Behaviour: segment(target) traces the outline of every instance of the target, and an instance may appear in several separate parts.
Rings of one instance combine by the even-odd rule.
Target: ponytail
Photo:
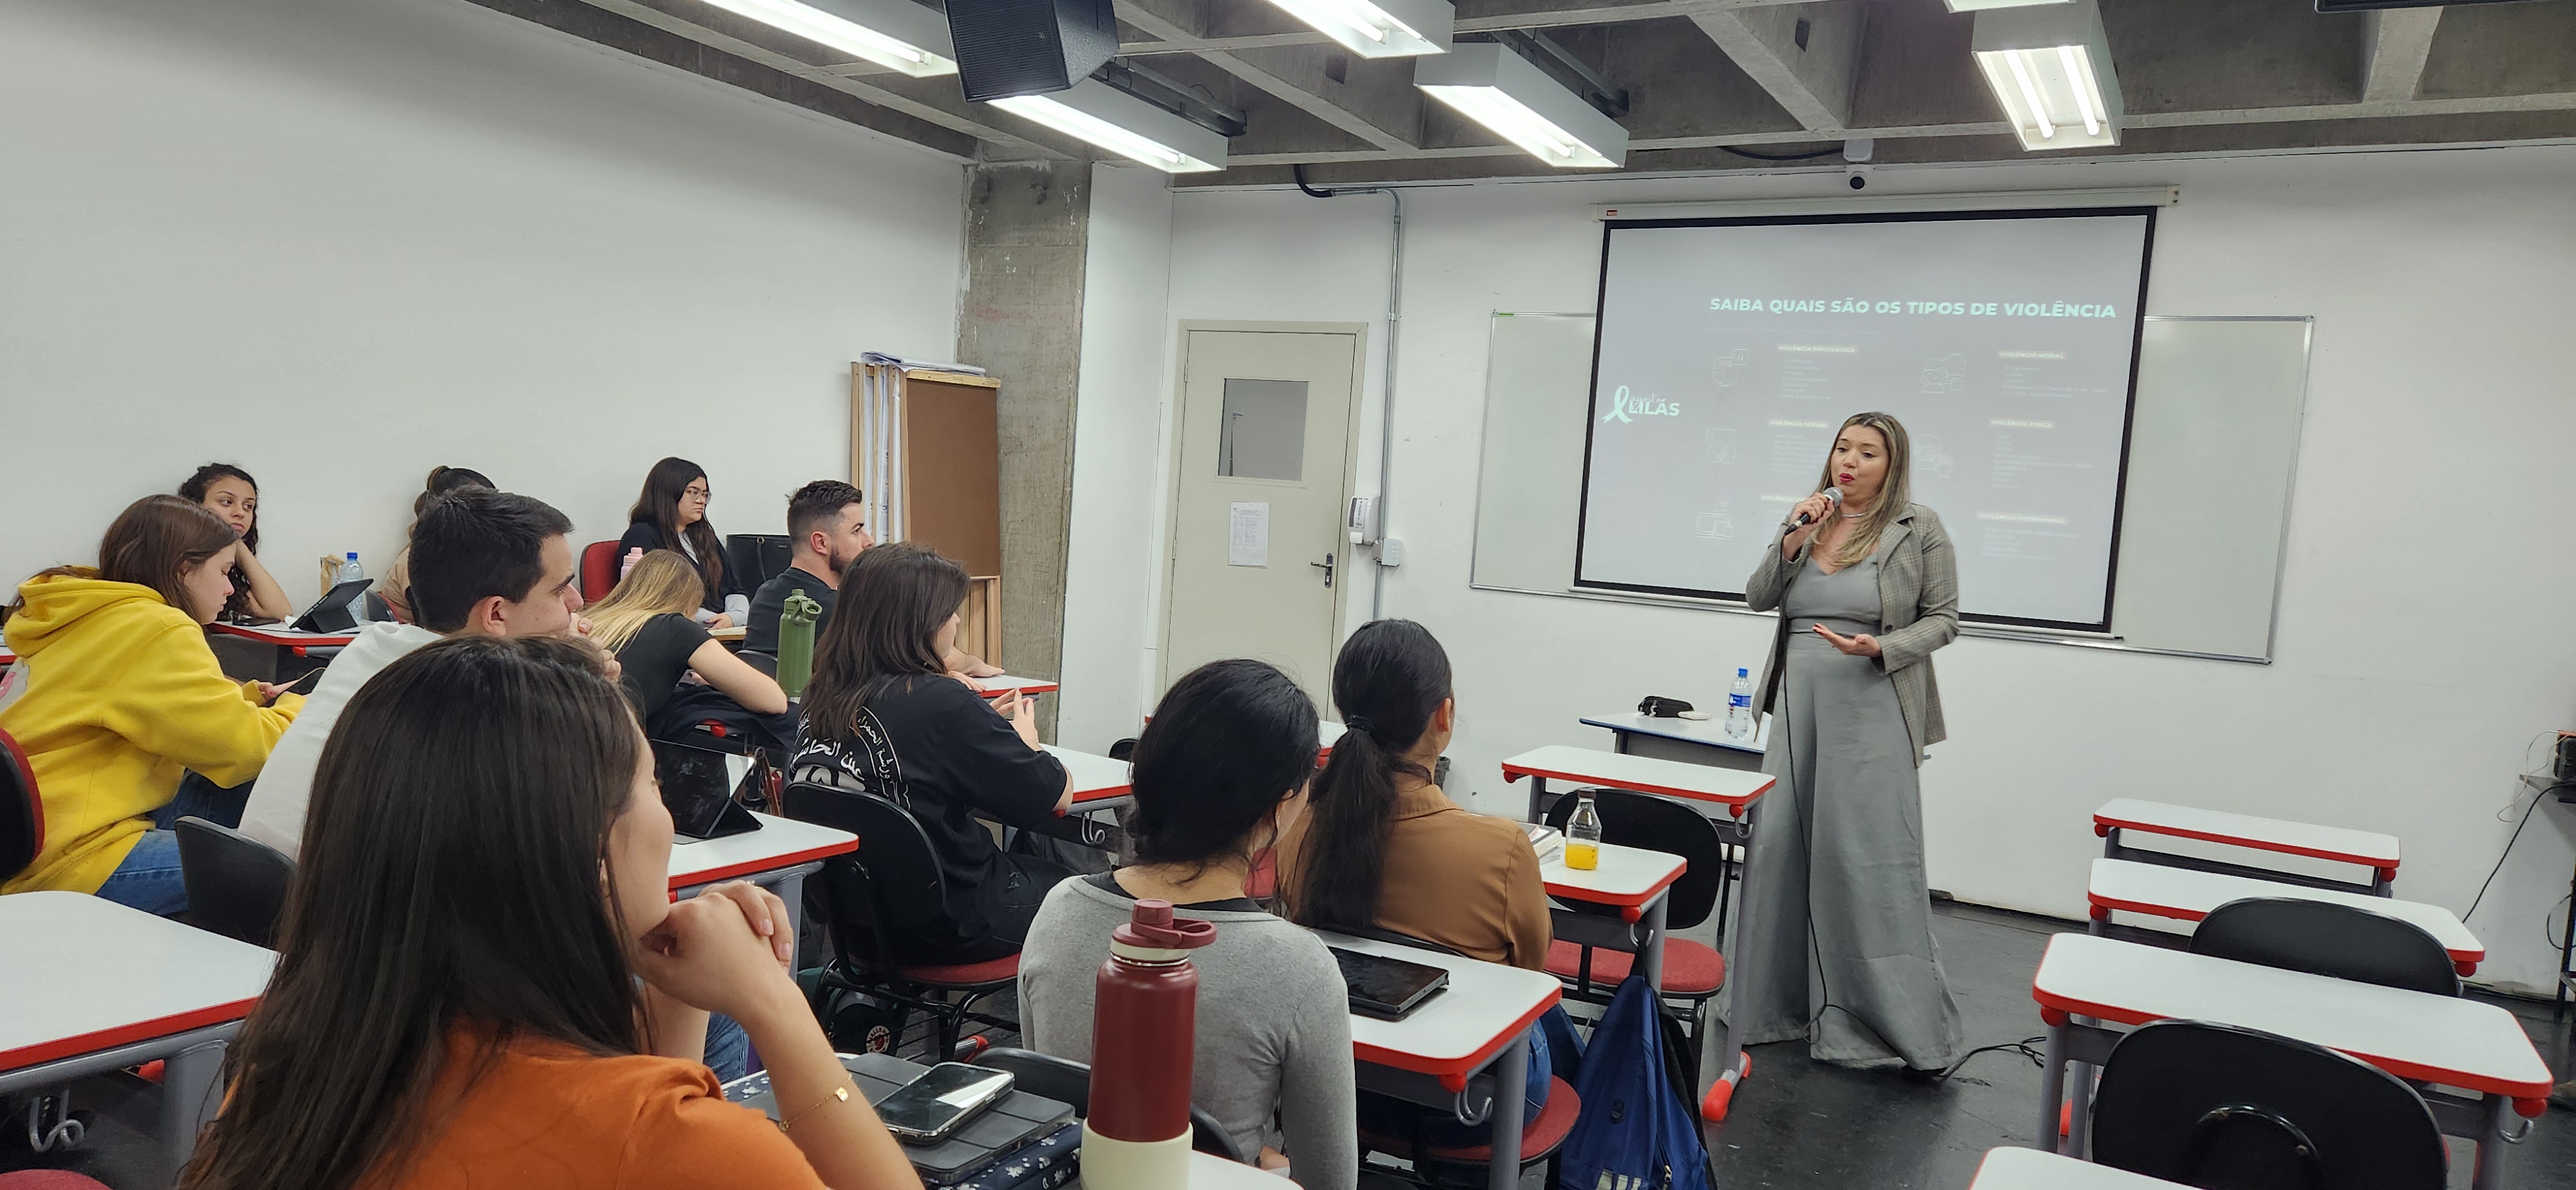
[[[1344,644],[1333,671],[1333,696],[1347,727],[1313,786],[1309,810],[1311,820],[1298,869],[1283,881],[1292,919],[1311,927],[1365,929],[1376,924],[1389,836],[1397,804],[1396,776],[1403,773],[1427,784],[1434,774],[1405,755],[1419,743],[1439,705],[1451,695],[1451,670],[1444,650],[1426,629],[1411,621],[1385,620],[1363,625]]]

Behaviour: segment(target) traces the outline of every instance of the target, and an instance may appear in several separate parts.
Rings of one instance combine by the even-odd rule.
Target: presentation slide
[[[1963,615],[1973,620],[2107,632],[2136,347],[2154,212],[2144,208],[1618,222],[1607,224],[1576,572],[1576,586],[1735,600],[1792,504],[1817,490],[1837,428],[1849,414],[1875,410],[1895,415],[1910,436],[1912,498],[1938,513],[1955,544]]]

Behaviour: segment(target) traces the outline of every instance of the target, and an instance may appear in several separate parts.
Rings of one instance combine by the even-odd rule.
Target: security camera
[[[1847,163],[1846,174],[1849,187],[1855,191],[1865,189],[1871,161],[1874,156],[1874,138],[1864,137],[1846,139],[1842,154]]]
[[[1845,172],[1848,186],[1855,191],[1867,188],[1870,166],[1855,163],[1847,166]]]

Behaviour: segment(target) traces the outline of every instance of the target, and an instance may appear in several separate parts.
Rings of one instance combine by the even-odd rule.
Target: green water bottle
[[[799,697],[811,676],[816,621],[822,610],[820,604],[809,597],[800,589],[794,589],[783,602],[779,630],[777,678],[783,691],[792,699]]]

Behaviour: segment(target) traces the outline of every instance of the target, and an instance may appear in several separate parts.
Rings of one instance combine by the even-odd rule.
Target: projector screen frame
[[[1744,593],[1605,581],[1587,581],[1583,576],[1583,558],[1589,523],[1594,438],[1598,430],[1602,339],[1606,332],[1611,245],[1617,231],[1728,226],[1778,226],[1979,221],[2046,218],[2143,216],[2137,296],[2129,321],[2129,358],[2120,418],[2120,440],[2101,604],[2095,621],[2068,621],[1961,611],[1960,621],[2010,630],[2068,632],[2107,638],[2111,635],[2139,373],[2158,213],[2161,203],[2129,205],[2003,206],[1992,208],[1878,209],[1721,215],[1647,216],[1622,217],[1611,209],[1603,212],[1601,256],[1596,283],[1592,356],[1587,386],[1584,446],[1579,480],[1572,590],[1683,600],[1727,607],[1748,607]]]

